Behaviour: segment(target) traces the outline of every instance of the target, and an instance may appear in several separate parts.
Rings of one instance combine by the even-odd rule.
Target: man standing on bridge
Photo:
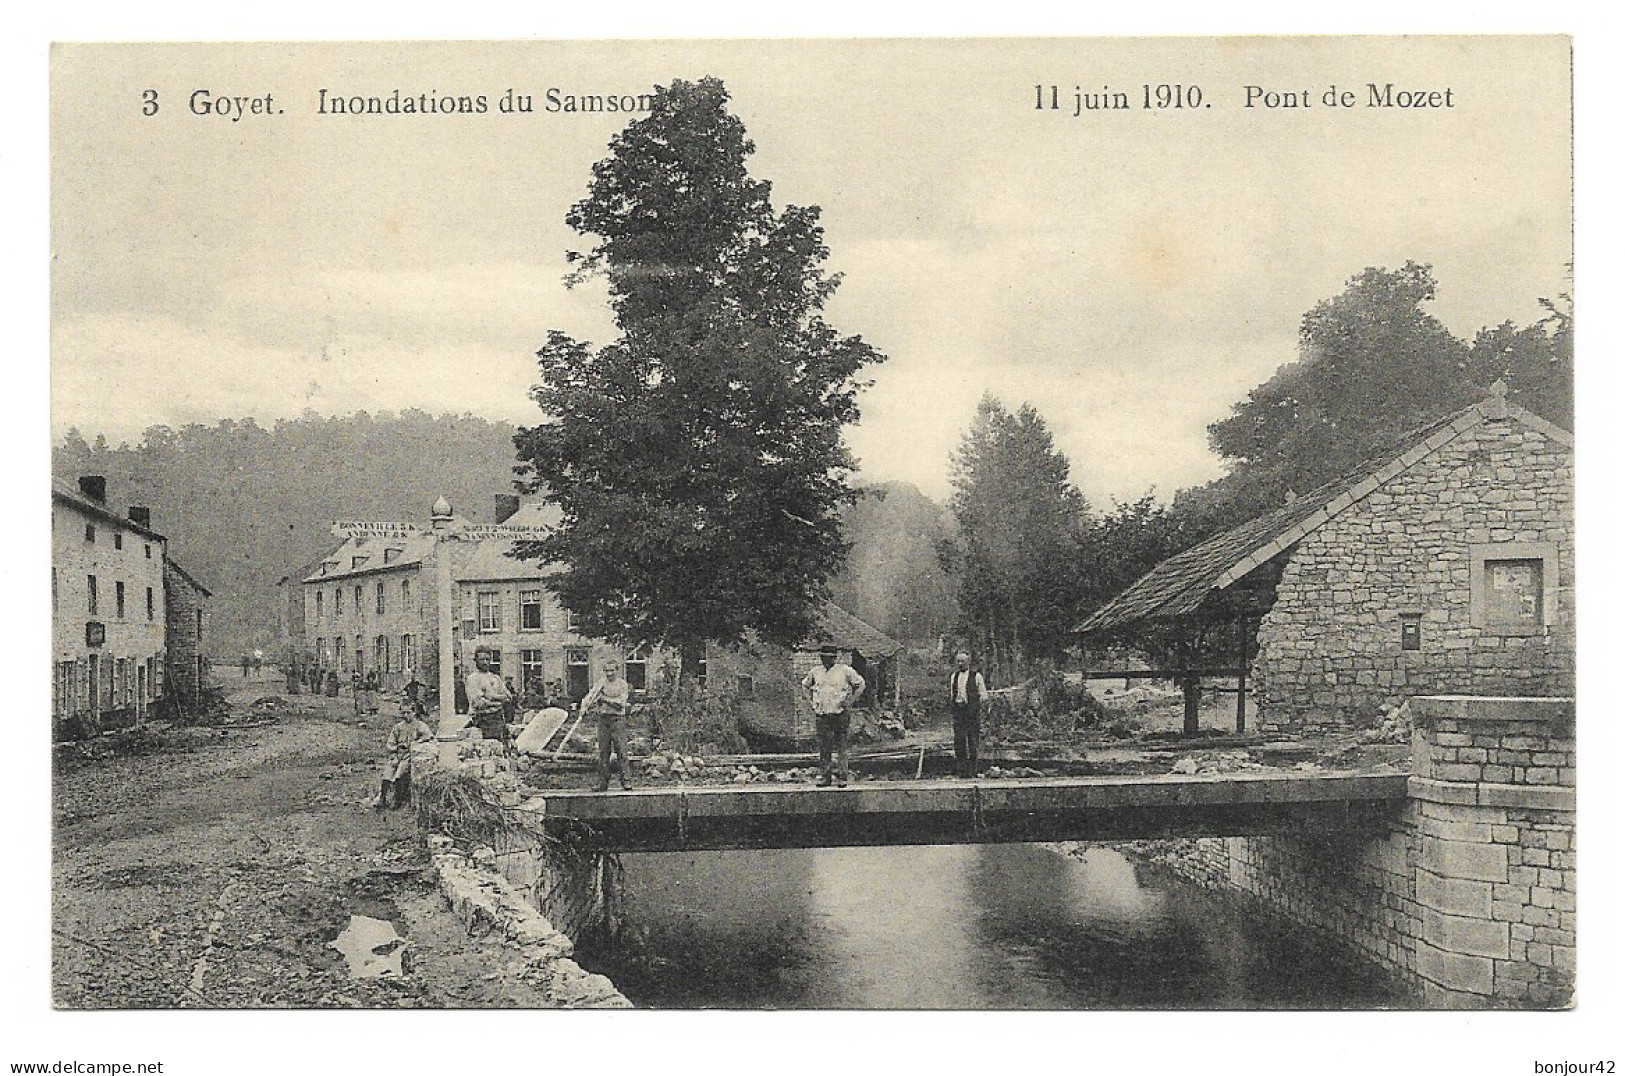
[[[598,792],[608,792],[612,751],[618,753],[620,761],[620,783],[624,790],[631,790],[631,761],[627,750],[625,725],[630,702],[630,686],[622,676],[620,661],[611,659],[604,662],[604,677],[590,690],[581,703],[581,714],[596,713],[598,732]]]
[[[953,719],[956,764],[961,776],[974,778],[977,769],[981,716],[988,699],[986,682],[981,671],[972,667],[969,652],[961,651],[956,654],[956,667],[950,679],[950,701]]]
[[[810,691],[820,749],[822,773],[817,783],[820,788],[831,785],[831,768],[832,754],[838,759],[837,785],[845,788],[848,778],[847,737],[850,726],[849,706],[861,696],[866,686],[864,678],[848,665],[838,662],[839,651],[834,645],[827,645],[820,648],[820,666],[815,666],[803,681],[803,686]]]

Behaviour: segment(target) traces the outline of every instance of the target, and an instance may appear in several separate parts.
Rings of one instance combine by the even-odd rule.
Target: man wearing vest
[[[977,767],[981,715],[987,701],[987,687],[981,671],[972,667],[969,653],[961,650],[956,656],[956,668],[950,679],[950,700],[953,717],[956,763],[961,776],[975,777]]]

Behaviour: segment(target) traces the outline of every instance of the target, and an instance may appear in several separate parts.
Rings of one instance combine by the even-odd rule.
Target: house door
[[[865,680],[865,689],[858,699],[854,701],[854,705],[868,707],[876,696],[876,686],[872,678],[871,666],[863,655],[857,651],[853,651],[851,664],[854,671]]]

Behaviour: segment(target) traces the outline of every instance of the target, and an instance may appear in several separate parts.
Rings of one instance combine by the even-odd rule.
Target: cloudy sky
[[[1365,266],[1431,261],[1441,289],[1433,311],[1461,336],[1489,323],[1538,319],[1537,297],[1563,290],[1571,246],[1568,46],[1558,39],[1317,39],[519,44],[512,45],[60,46],[52,57],[52,429],[133,440],[149,425],[419,408],[532,423],[533,353],[553,327],[602,343],[611,335],[601,287],[564,288],[565,251],[584,245],[562,222],[624,115],[546,113],[546,94],[635,94],[676,77],[721,76],[757,148],[751,171],[773,182],[775,203],[820,204],[841,289],[826,315],[840,331],[861,333],[888,355],[850,439],[868,479],[909,479],[934,496],[946,493],[948,459],[983,392],[1041,409],[1087,495],[1098,501],[1173,490],[1220,474],[1204,428],[1295,353],[1298,318]],[[334,95],[487,95],[485,116],[325,116],[316,114],[319,90]],[[1451,90],[1451,109],[1364,108],[1371,81],[1404,90]],[[272,97],[275,116],[193,115],[187,104],[196,89],[227,97]],[[1144,84],[1200,85],[1207,108],[1149,111],[1138,107]],[[1134,109],[1072,115],[1076,87],[1124,91]],[[1309,108],[1244,108],[1246,86],[1309,93]],[[494,106],[509,87],[534,98],[534,114],[502,115]],[[1059,86],[1061,111],[1034,109],[1038,84]],[[1327,108],[1322,97],[1331,86],[1355,91],[1356,108]],[[157,90],[158,114],[140,115],[147,89]]]

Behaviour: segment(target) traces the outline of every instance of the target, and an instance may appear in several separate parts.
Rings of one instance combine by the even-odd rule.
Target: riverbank
[[[546,989],[524,979],[522,958],[502,937],[471,936],[437,889],[428,854],[410,811],[374,813],[380,746],[391,717],[379,715],[357,721],[349,700],[296,696],[254,708],[259,697],[281,694],[270,678],[243,684],[231,679],[234,728],[149,729],[143,734],[58,750],[53,777],[52,998],[61,1008],[274,1007],[546,1007]],[[356,979],[332,942],[357,914],[389,922],[406,941],[405,975]]]

